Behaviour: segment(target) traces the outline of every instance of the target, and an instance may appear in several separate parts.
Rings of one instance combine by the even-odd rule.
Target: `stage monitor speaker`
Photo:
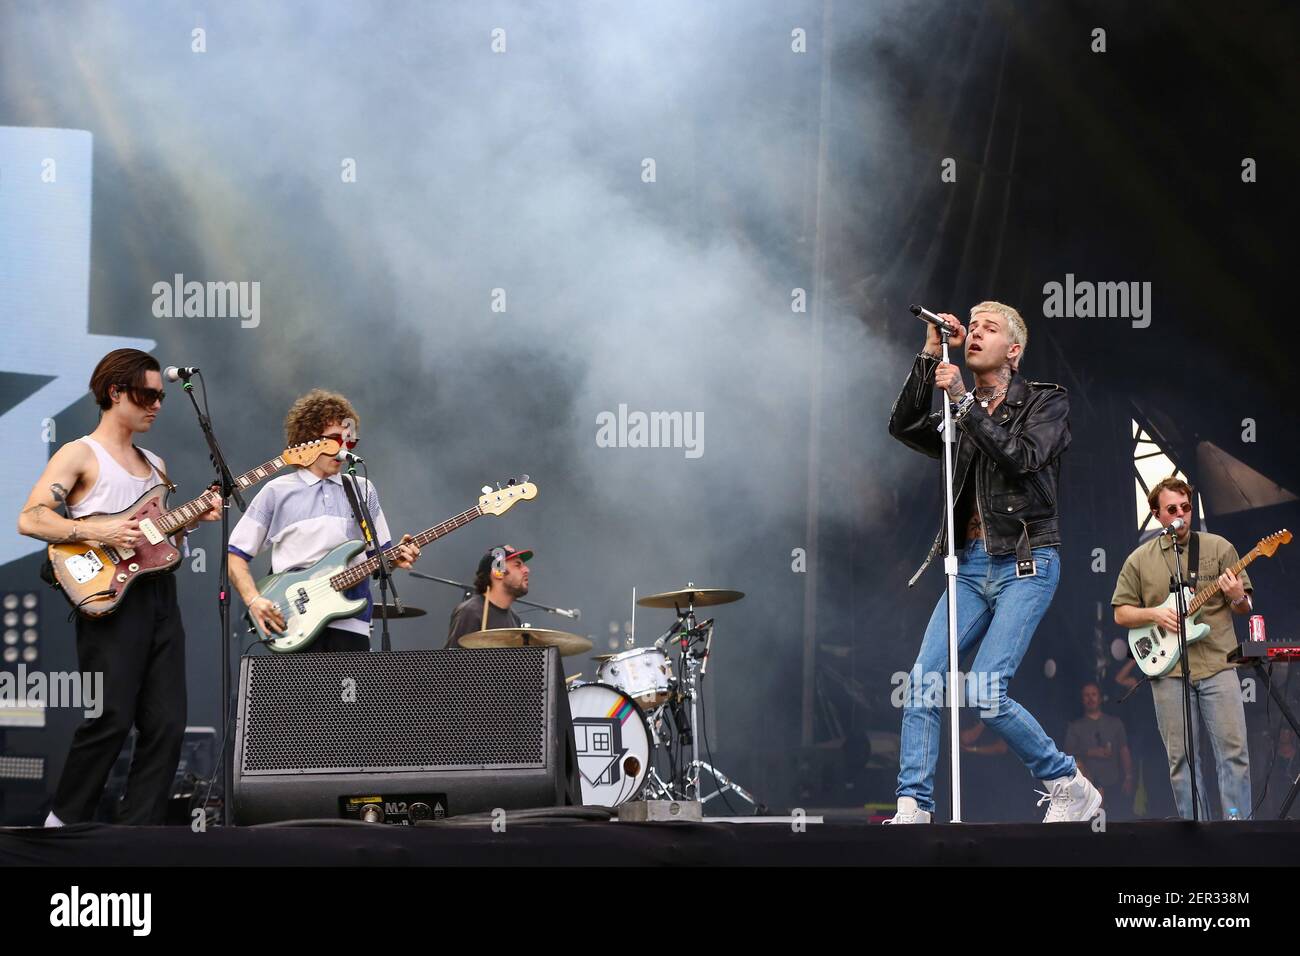
[[[462,649],[381,653],[308,653],[244,657],[241,667],[234,755],[233,821],[242,825],[286,820],[334,818],[399,823],[491,810],[557,806],[581,802],[572,726],[559,654],[553,647]]]

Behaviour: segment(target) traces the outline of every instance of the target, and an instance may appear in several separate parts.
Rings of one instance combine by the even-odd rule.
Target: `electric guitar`
[[[1132,654],[1142,672],[1149,678],[1164,677],[1177,663],[1180,655],[1178,632],[1168,632],[1153,622],[1129,630],[1128,641]],[[1185,619],[1186,641],[1189,646],[1207,636],[1211,630],[1210,625],[1197,620],[1206,603],[1221,592],[1217,582],[1193,595],[1189,588],[1184,588],[1187,611]],[[1290,543],[1293,534],[1284,529],[1258,541],[1256,546],[1230,569],[1237,574],[1259,556],[1271,557],[1280,545]],[[1176,608],[1175,595],[1171,593],[1160,607]]]
[[[134,549],[84,541],[50,544],[47,549],[55,584],[78,612],[89,618],[102,618],[116,610],[133,582],[139,578],[170,571],[180,563],[181,551],[169,537],[210,509],[219,498],[217,491],[210,489],[197,498],[171,510],[165,510],[169,489],[164,483],[150,489],[124,510],[108,515],[100,513],[78,517],[77,521],[101,517],[136,519],[143,539]],[[340,445],[333,439],[319,439],[285,449],[281,455],[237,477],[235,483],[241,491],[291,465],[307,467],[322,455],[335,455]]]
[[[274,653],[288,653],[306,650],[330,621],[354,615],[367,606],[366,598],[349,598],[342,593],[364,581],[379,568],[378,555],[350,567],[347,562],[365,549],[365,541],[350,540],[335,547],[307,568],[271,574],[257,582],[258,593],[272,602],[284,617],[285,631],[278,635],[263,629],[249,613],[244,614],[251,628]],[[537,485],[528,482],[516,483],[512,480],[503,488],[482,494],[476,507],[414,536],[416,546],[421,547],[465,525],[481,515],[502,515],[521,500],[529,500],[537,496]],[[398,545],[394,545],[384,552],[390,561],[396,557]]]

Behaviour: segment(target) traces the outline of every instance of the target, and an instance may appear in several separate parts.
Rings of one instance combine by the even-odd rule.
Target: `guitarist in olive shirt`
[[[1212,628],[1205,638],[1188,646],[1187,655],[1191,670],[1191,695],[1198,750],[1203,726],[1212,745],[1224,819],[1234,807],[1242,820],[1252,813],[1252,797],[1245,714],[1239,680],[1226,655],[1238,645],[1231,616],[1250,614],[1252,584],[1244,569],[1238,577],[1230,570],[1240,559],[1233,545],[1221,536],[1198,531],[1196,568],[1183,568],[1186,581],[1193,571],[1198,582],[1206,586],[1217,583],[1221,591],[1205,604],[1199,620]],[[1116,625],[1130,629],[1154,622],[1170,633],[1178,630],[1176,611],[1161,606],[1169,596],[1174,554],[1168,534],[1161,534],[1140,545],[1124,562],[1112,600]],[[1158,728],[1164,742],[1177,809],[1183,819],[1192,819],[1191,784],[1186,761],[1181,678],[1181,661],[1168,675],[1151,680]],[[1169,477],[1154,485],[1148,500],[1156,519],[1166,528],[1180,517],[1184,524],[1177,534],[1183,562],[1191,561],[1192,487],[1179,478]],[[1202,819],[1210,818],[1205,810],[1199,760],[1197,764],[1197,791],[1201,795]]]
[[[475,595],[457,606],[451,616],[446,648],[461,647],[459,641],[462,636],[486,629],[521,627],[523,622],[511,609],[512,602],[528,593],[529,572],[525,564],[534,555],[531,550],[517,550],[507,544],[490,549],[480,560],[474,581]],[[487,607],[486,619],[484,612],[486,601]]]

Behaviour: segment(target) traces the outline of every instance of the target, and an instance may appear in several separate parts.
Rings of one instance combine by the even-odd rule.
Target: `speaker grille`
[[[544,649],[538,648],[396,652],[387,654],[347,653],[309,653],[249,658],[243,713],[242,772],[249,773],[391,771],[545,767],[547,686]]]

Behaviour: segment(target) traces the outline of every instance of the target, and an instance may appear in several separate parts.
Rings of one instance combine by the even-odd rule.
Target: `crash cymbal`
[[[385,605],[376,604],[373,609],[373,621],[379,621],[386,614],[388,620],[404,619],[424,616],[429,612],[420,608],[404,604],[400,612],[396,606],[391,604]]]
[[[655,608],[665,608],[684,607],[692,603],[695,607],[701,607],[725,604],[737,601],[744,597],[744,593],[736,590],[705,588],[690,588],[681,590],[650,595],[636,600],[639,606]]]
[[[585,637],[567,632],[538,628],[496,628],[466,634],[459,639],[460,646],[467,648],[501,648],[531,646],[555,646],[563,657],[588,652],[593,646],[591,641]]]

